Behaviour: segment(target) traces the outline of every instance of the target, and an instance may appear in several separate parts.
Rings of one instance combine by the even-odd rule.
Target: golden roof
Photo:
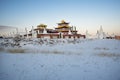
[[[71,26],[58,26],[58,28],[69,28]]]
[[[41,24],[36,27],[41,28],[43,28],[41,27],[45,28],[48,26],[44,24]]]
[[[64,24],[69,24],[69,23],[63,20],[62,19],[60,23],[58,23],[59,25]]]

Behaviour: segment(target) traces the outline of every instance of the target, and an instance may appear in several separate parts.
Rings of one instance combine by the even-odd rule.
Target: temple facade
[[[31,37],[42,38],[48,38],[52,39],[59,38],[85,38],[85,35],[82,35],[77,33],[78,31],[77,32],[76,27],[70,26],[69,23],[63,20],[59,23],[57,23],[57,27],[55,29],[51,29],[47,28],[47,25],[43,24],[38,25],[37,28],[34,29],[32,26],[32,30],[28,32],[30,33],[28,35],[27,33],[23,36],[27,37],[27,36]]]

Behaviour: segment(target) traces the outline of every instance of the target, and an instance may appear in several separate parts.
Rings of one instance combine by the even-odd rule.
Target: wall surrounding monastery
[[[78,34],[74,35],[70,34],[37,34],[37,38],[49,38],[53,39],[60,38],[85,38],[85,35]]]

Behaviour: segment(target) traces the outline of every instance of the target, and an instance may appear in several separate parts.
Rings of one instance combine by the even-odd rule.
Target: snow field
[[[79,40],[75,41],[75,42],[71,40],[71,42],[66,40],[60,40],[60,42],[56,42],[53,44],[50,43],[50,44],[45,43],[40,45],[36,40],[31,42],[30,41],[28,42],[22,41],[21,43],[21,47],[9,47],[3,48],[5,49],[0,52],[0,80],[120,80],[120,41],[118,40],[108,40],[104,39],[100,40],[97,39],[93,40]],[[8,49],[12,50],[17,49],[24,50],[24,52],[19,53],[19,51],[11,52]]]

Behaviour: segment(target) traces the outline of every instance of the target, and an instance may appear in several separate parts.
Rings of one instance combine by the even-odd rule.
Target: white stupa
[[[70,29],[69,30],[68,34],[70,34],[71,36],[72,33]]]
[[[89,37],[88,30],[86,30],[86,37],[88,40]]]
[[[102,26],[100,26],[100,30],[97,31],[96,35],[98,39],[102,39],[106,38],[105,33],[103,31]]]
[[[47,34],[47,32],[45,28],[44,27],[43,34]]]
[[[32,38],[36,38],[37,36],[36,32],[34,31],[34,27],[32,25]]]
[[[27,28],[25,28],[26,36],[27,39],[28,37],[28,32]]]
[[[39,29],[38,31],[37,31],[39,35],[40,33]]]

